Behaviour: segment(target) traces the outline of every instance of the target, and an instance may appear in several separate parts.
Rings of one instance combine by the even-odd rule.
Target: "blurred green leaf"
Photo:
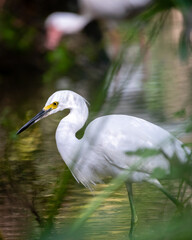
[[[125,153],[129,156],[137,156],[145,158],[152,157],[157,155],[162,154],[161,150],[148,148],[142,148],[144,149],[139,149],[135,151],[129,151]]]
[[[56,50],[48,52],[46,58],[50,65],[48,70],[44,73],[43,80],[46,83],[50,82],[66,74],[67,70],[68,72],[70,68],[74,63],[74,60],[72,56],[68,53],[67,49],[63,46],[59,46]]]
[[[187,133],[192,132],[192,115],[189,119],[189,122],[187,123],[186,130]]]
[[[182,109],[174,113],[174,116],[180,118],[182,118],[186,116],[186,110],[184,109]]]
[[[152,179],[153,178],[162,179],[167,175],[167,173],[164,169],[160,168],[155,168],[151,174]]]
[[[188,60],[191,53],[191,44],[190,40],[186,37],[185,33],[182,33],[180,37],[179,45],[178,50],[179,48],[179,54],[180,58],[182,61],[186,61]]]

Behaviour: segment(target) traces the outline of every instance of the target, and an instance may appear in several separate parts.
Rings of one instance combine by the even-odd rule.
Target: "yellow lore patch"
[[[46,110],[44,111],[51,109],[56,109],[57,108],[59,103],[55,101],[56,102],[51,103],[51,104],[44,107],[43,110]]]

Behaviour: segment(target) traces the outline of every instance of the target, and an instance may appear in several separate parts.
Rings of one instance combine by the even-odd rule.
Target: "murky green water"
[[[23,89],[17,89],[11,92],[7,91],[2,100],[3,105],[0,118],[0,173],[1,177],[0,186],[0,230],[6,239],[29,239],[29,235],[38,238],[41,231],[35,218],[36,211],[41,216],[47,216],[54,190],[59,178],[66,167],[57,150],[54,137],[55,130],[62,115],[52,116],[31,127],[19,137],[15,136],[16,131],[42,108],[47,98],[60,86],[64,84],[68,88],[81,94],[91,101],[91,105],[95,104],[92,94],[96,97],[100,92],[90,92],[92,85],[92,79],[84,80],[74,83],[69,80],[58,80],[51,86],[38,86],[30,90],[26,87],[27,91]],[[156,42],[147,54],[147,60],[134,65],[134,59],[130,57],[125,61],[123,71],[117,74],[116,79],[109,91],[107,100],[98,115],[110,112],[128,114],[138,116],[156,123],[174,133],[179,133],[179,137],[186,142],[192,142],[192,136],[184,133],[185,121],[192,112],[191,99],[192,94],[191,67],[192,58],[186,62],[182,62],[177,55],[178,33],[181,29],[181,22],[176,17],[175,22],[165,27]],[[123,185],[119,190],[108,197],[89,219],[81,230],[81,234],[75,239],[127,239],[130,223],[130,209],[126,190]],[[173,204],[160,192],[153,186],[145,183],[141,184],[134,184],[134,196],[139,220],[136,230],[136,234],[144,228],[152,232],[154,223],[164,222],[175,210]],[[68,229],[74,221],[80,217],[80,212],[87,208],[87,204],[96,196],[100,194],[107,185],[103,184],[98,185],[95,190],[91,192],[78,184],[71,178],[68,184],[66,193],[55,220],[55,226],[58,231]],[[116,98],[112,94],[120,88],[122,94],[117,105],[109,103]],[[171,181],[165,184],[171,190],[173,194],[177,194],[178,184]],[[138,46],[133,45],[127,49],[139,55]],[[175,117],[174,113],[185,109],[186,114],[181,117]],[[121,85],[121,81],[125,81],[125,84]]]

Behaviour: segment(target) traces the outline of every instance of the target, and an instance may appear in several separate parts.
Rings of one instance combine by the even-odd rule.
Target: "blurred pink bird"
[[[48,49],[52,50],[56,48],[60,41],[63,35],[67,35],[74,34],[81,31],[89,22],[95,19],[120,19],[133,17],[135,15],[140,13],[144,9],[149,6],[149,4],[154,0],[104,0],[106,1],[100,0],[79,0],[80,10],[80,14],[73,13],[67,12],[57,12],[50,14],[47,18],[45,22],[46,32],[46,42],[45,44]]]

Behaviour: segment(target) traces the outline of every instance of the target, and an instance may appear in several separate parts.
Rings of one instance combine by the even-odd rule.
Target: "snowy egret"
[[[64,35],[68,35],[76,33],[82,30],[91,20],[98,19],[117,19],[128,18],[133,16],[139,13],[150,4],[153,0],[105,0],[107,1],[100,0],[94,1],[96,0],[79,0],[80,10],[81,8],[81,14],[72,13],[68,12],[55,12],[49,15],[45,21],[45,25],[47,34],[46,39],[46,47],[49,49],[54,49],[58,44],[63,34]]]
[[[21,133],[31,125],[43,118],[54,113],[66,109],[70,110],[69,114],[60,121],[56,131],[56,143],[61,156],[71,171],[76,180],[81,183],[86,187],[91,188],[92,185],[102,181],[103,177],[115,177],[121,174],[127,173],[126,185],[130,202],[132,218],[132,224],[136,219],[136,213],[134,207],[132,195],[132,182],[139,182],[146,181],[156,186],[162,191],[177,205],[180,203],[165,190],[157,178],[152,175],[157,168],[163,169],[166,174],[170,173],[170,163],[169,158],[176,154],[181,163],[186,163],[188,159],[187,154],[190,154],[190,150],[182,145],[182,142],[177,139],[165,130],[149,122],[139,118],[126,115],[108,115],[97,118],[88,125],[85,131],[84,136],[80,139],[76,138],[76,134],[84,125],[88,117],[88,111],[87,102],[82,96],[72,91],[62,90],[56,92],[50,96],[42,110],[19,130],[17,134]],[[161,150],[158,155],[149,156],[145,158],[133,153],[144,148],[151,149]],[[138,168],[132,170],[133,165]],[[127,154],[131,152],[133,154]]]

